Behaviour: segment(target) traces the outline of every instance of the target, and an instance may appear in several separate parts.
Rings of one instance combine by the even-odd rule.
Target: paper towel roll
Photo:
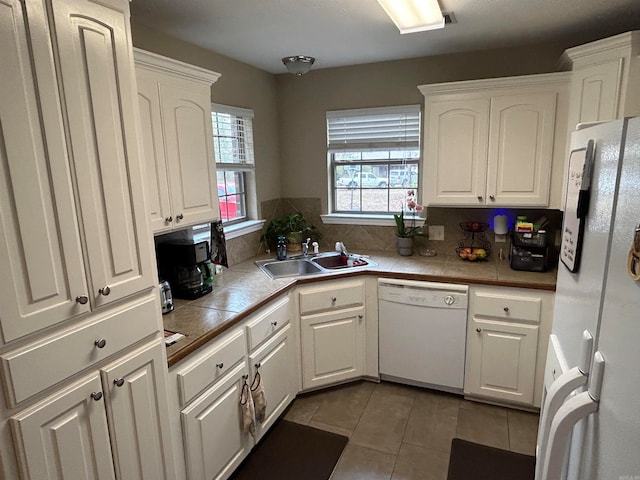
[[[507,216],[505,215],[496,215],[494,218],[494,232],[495,234],[504,235],[508,233]]]

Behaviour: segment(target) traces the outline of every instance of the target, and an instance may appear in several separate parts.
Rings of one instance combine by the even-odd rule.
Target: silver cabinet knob
[[[482,331],[481,328],[476,328],[476,332],[479,333],[483,332]]]
[[[447,295],[444,299],[444,303],[449,306],[454,304],[455,303],[455,299],[453,296],[449,295]]]
[[[479,195],[478,194],[477,198],[480,202],[481,201],[483,200],[483,196]]]
[[[505,313],[508,313],[509,311],[509,307],[504,307],[503,309]]]
[[[277,321],[273,321],[272,323],[271,321],[271,325],[274,327],[276,327],[278,323]]]
[[[103,295],[103,296],[107,296],[110,294],[111,290],[109,286],[106,286],[99,289],[99,293]]]
[[[124,384],[124,378],[117,378],[113,380],[114,385],[117,387],[122,387]]]
[[[169,216],[165,218],[165,222],[167,223],[171,223],[173,221],[173,217],[171,216]]]
[[[85,305],[88,301],[88,297],[85,295],[79,295],[81,296],[77,296],[75,299],[76,302],[82,305]]]
[[[185,216],[181,213],[177,215],[176,214],[176,219],[178,220],[182,220],[184,217]]]
[[[490,200],[494,201],[495,200],[495,196],[493,195],[491,195],[489,196]]]
[[[224,367],[224,363],[221,362],[221,363],[216,364],[216,366],[218,369],[222,369]]]
[[[95,341],[94,344],[97,348],[104,348],[106,345],[106,339],[102,338]]]
[[[95,401],[99,401],[101,400],[103,396],[102,392],[98,391],[99,392],[94,392],[90,395],[93,400]]]

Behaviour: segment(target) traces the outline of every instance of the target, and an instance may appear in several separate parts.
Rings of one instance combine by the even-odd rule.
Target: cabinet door
[[[512,324],[473,318],[469,331],[467,342],[467,367],[465,373],[465,393],[501,400],[531,405],[533,401],[538,333],[538,325]]]
[[[267,405],[265,419],[259,427],[259,436],[256,441],[269,429],[295,397],[296,393],[295,380],[295,353],[293,349],[291,334],[291,326],[289,323],[277,334],[249,357],[251,366],[251,379],[255,377],[256,371],[260,371],[261,381],[264,389]]]
[[[47,26],[40,23],[42,17],[35,11],[31,39],[33,57],[30,53],[21,1],[8,0],[0,3],[0,15],[3,19],[0,29],[0,62],[3,66],[0,70],[0,134],[2,145],[0,152],[0,269],[3,273],[4,281],[0,294],[0,345],[89,310],[89,304],[76,303],[76,297],[87,295],[84,271],[60,107],[56,89],[55,72],[51,57]],[[37,80],[51,86],[36,90]],[[38,79],[32,65],[38,70]]]
[[[165,367],[166,361],[163,353],[164,345],[158,340],[133,352],[122,359],[103,368],[101,372],[107,403],[107,411],[111,436],[111,441],[118,478],[129,479],[162,479],[171,480],[176,477],[170,428]]]
[[[489,131],[489,99],[470,98],[427,102],[428,120],[425,128],[426,134],[425,145],[424,194],[428,205],[483,205],[485,201],[487,146]]]
[[[302,357],[302,375],[303,389],[307,389],[359,377],[363,373],[364,341],[365,336],[364,327],[364,307],[357,307],[334,312],[301,317]]]
[[[557,92],[540,92],[498,96],[492,98],[488,158],[488,175],[487,188],[488,204],[506,206],[548,206],[554,137]]]
[[[115,479],[104,402],[101,392],[100,377],[96,374],[90,376],[54,395],[10,419],[14,431],[23,479],[41,480],[45,479],[54,480],[70,479],[103,480]]]
[[[576,70],[572,73],[572,97],[571,101],[572,115],[570,129],[574,130],[577,123],[610,120],[618,118],[618,107],[619,105],[623,58],[618,58],[613,60],[584,68]]]
[[[92,303],[98,306],[124,297],[152,286],[154,282],[149,230],[145,210],[142,186],[142,173],[138,151],[138,130],[135,111],[137,105],[129,25],[128,2],[118,1],[53,0],[52,5],[60,62],[60,69],[72,150],[73,168],[79,198],[80,222],[82,226],[90,274]]]
[[[181,412],[188,477],[191,480],[219,480],[228,478],[248,453],[252,445],[250,435],[242,432],[239,402],[243,382],[242,375],[249,375],[245,362],[235,368],[222,380],[204,393],[190,406]]]
[[[211,113],[211,103],[209,91],[204,94],[200,91],[194,91],[188,82],[175,83],[162,82],[161,87],[162,107],[170,187],[172,199],[174,222],[177,227],[209,222],[219,217],[219,209],[213,149],[213,139]]]
[[[167,175],[167,169],[159,94],[159,85],[154,75],[142,68],[137,68],[136,73],[138,92],[138,102],[140,113],[140,122],[143,162],[145,169],[146,203],[152,229],[154,233],[171,230],[173,223],[173,217],[171,211],[169,185]]]

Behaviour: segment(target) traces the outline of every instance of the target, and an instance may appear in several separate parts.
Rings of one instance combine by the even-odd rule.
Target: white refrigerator
[[[640,117],[603,123],[572,133],[567,202],[563,224],[561,258],[559,265],[552,332],[545,376],[547,395],[544,402],[538,438],[536,480],[640,480]],[[593,349],[588,343],[589,333],[592,338]]]

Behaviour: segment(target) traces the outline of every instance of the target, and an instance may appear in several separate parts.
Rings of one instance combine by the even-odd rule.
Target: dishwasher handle
[[[432,290],[447,291],[460,294],[468,294],[469,286],[465,285],[446,283],[436,282],[416,281],[412,280],[392,279],[378,278],[378,287],[391,288],[403,288],[419,290]]]

